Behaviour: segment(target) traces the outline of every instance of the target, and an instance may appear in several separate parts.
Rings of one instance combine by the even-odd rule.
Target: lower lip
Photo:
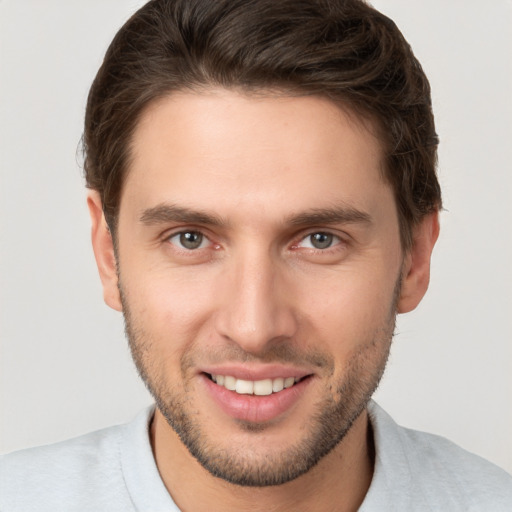
[[[305,378],[291,387],[270,395],[263,396],[239,394],[215,383],[203,373],[202,377],[206,388],[213,400],[217,403],[224,413],[235,419],[253,423],[261,423],[273,420],[290,410],[300,399],[311,382],[311,377]]]

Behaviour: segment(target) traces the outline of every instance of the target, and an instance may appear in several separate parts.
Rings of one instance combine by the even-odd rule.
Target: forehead
[[[198,93],[175,93],[155,102],[143,113],[134,133],[131,146],[131,161],[121,201],[121,211],[125,202],[143,209],[154,204],[171,202],[194,208],[208,206],[223,215],[222,209],[238,204],[246,210],[272,205],[287,211],[329,206],[333,203],[347,202],[360,209],[382,192],[390,192],[382,177],[382,149],[369,124],[326,99],[318,97],[294,97],[279,95],[250,95],[219,89]]]

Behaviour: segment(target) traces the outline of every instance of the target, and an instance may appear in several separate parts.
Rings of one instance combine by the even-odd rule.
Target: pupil
[[[326,233],[316,233],[312,235],[311,234],[311,239],[312,245],[316,248],[320,249],[324,249],[330,247],[332,244],[333,239],[333,235]]]
[[[196,249],[201,245],[202,241],[202,234],[195,232],[187,232],[180,235],[180,242],[182,246],[188,249]]]

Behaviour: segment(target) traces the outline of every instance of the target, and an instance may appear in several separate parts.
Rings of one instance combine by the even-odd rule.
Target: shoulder
[[[370,419],[373,427],[376,447],[376,465],[375,469],[377,484],[386,495],[401,494],[402,498],[413,497],[416,504],[423,503],[425,507],[412,508],[415,510],[436,510],[499,511],[512,510],[512,477],[503,470],[486,460],[465,450],[443,437],[400,427],[376,404],[372,403],[369,408]]]
[[[126,426],[122,425],[108,428],[59,443],[19,451],[0,457],[0,510],[7,512],[36,510],[40,512],[47,511],[103,510],[113,503],[119,504],[113,510],[131,510],[128,494],[125,491],[119,453]]]
[[[404,446],[408,448],[408,463],[420,480],[419,484],[425,494],[443,496],[448,500],[465,504],[468,510],[479,510],[508,511],[512,510],[512,477],[500,468],[479,456],[463,449],[452,442],[442,437],[408,429],[402,429],[401,434]]]

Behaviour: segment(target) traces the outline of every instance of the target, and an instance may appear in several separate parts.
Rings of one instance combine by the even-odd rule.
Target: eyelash
[[[308,250],[310,250],[321,253],[327,253],[333,250],[339,249],[338,245],[342,245],[345,241],[340,236],[328,231],[319,230],[315,230],[308,233],[300,238],[300,240],[292,245],[292,248],[299,248],[299,244],[303,243],[309,239],[312,247],[307,247]],[[329,246],[323,248],[319,247],[314,247],[311,238],[315,235],[319,235],[326,236],[331,238]]]
[[[207,247],[201,247],[206,241],[212,244],[212,242],[210,238],[200,230],[196,229],[186,229],[171,233],[165,237],[165,241],[176,247],[179,251],[183,251],[185,253],[192,253],[197,251],[201,249],[205,249]],[[180,240],[181,246],[177,243],[173,243],[172,240],[177,237],[181,237],[190,234],[199,235],[201,238],[200,246],[193,249],[184,247]],[[221,247],[217,244],[214,244],[214,248]]]
[[[220,244],[214,244],[209,237],[205,233],[198,229],[184,229],[167,235],[166,234],[165,241],[171,244],[178,250],[186,254],[191,254],[207,247],[200,247],[207,241],[213,245],[213,249],[220,249]],[[306,247],[305,249],[319,253],[323,253],[327,254],[340,249],[340,246],[346,246],[347,242],[340,236],[329,231],[319,230],[314,230],[300,236],[298,240],[291,245],[291,250],[297,250],[301,248],[300,245],[315,235],[321,235],[333,238],[330,245],[324,248],[316,247]],[[174,243],[171,240],[177,237],[181,237],[189,234],[199,235],[201,239],[200,245],[196,248],[191,248],[183,247],[182,241]]]

